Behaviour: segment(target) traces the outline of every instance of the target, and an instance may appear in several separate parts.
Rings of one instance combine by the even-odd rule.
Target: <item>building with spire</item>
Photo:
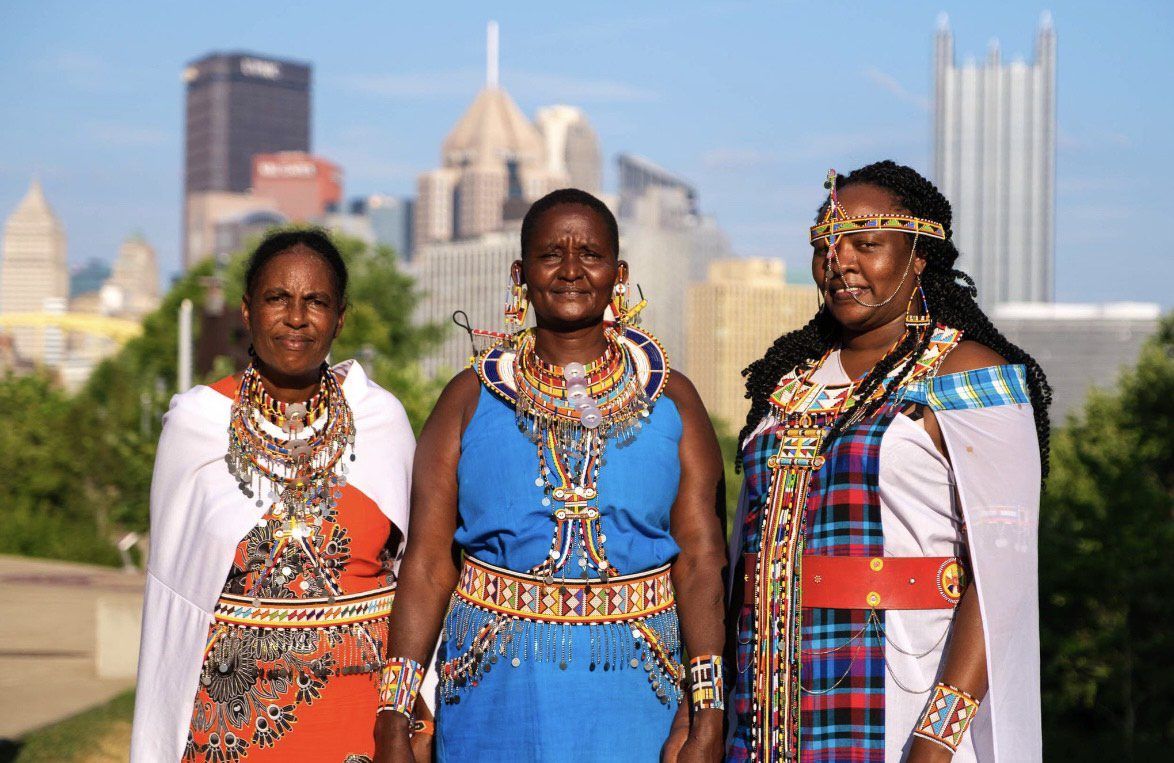
[[[69,279],[65,230],[46,199],[40,183],[34,178],[27,193],[5,223],[0,251],[0,314],[34,314],[64,311],[69,295]],[[28,327],[12,328],[15,350],[18,355],[37,363],[46,363],[59,360],[62,339],[59,330]]]
[[[527,118],[498,81],[498,24],[490,21],[488,29],[486,85],[444,140],[441,149],[441,166],[419,176],[415,227],[416,247],[474,237],[501,229],[507,220],[527,208],[528,204],[559,186],[560,178],[549,170],[546,143],[538,128]]]
[[[940,16],[935,45],[934,137],[934,171],[937,184],[953,205],[953,235],[961,254],[958,266],[976,279],[979,301],[985,306],[1014,301],[1051,302],[1053,297],[1056,124],[1056,35],[1049,13],[1043,14],[1037,34],[1034,61],[1030,64],[1018,58],[1004,64],[998,42],[993,40],[982,65],[969,58],[961,67],[956,63],[952,33],[946,15]]]

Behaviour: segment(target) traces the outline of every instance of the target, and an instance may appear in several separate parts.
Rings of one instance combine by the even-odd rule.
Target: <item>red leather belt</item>
[[[826,556],[805,554],[802,561],[802,606],[809,608],[905,610],[950,609],[957,605],[969,581],[958,557],[878,557]],[[744,559],[745,603],[753,602],[757,576],[757,554],[745,554]]]

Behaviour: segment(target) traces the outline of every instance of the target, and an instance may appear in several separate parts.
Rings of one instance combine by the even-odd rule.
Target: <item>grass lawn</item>
[[[122,694],[105,704],[29,734],[23,738],[15,749],[0,748],[0,761],[19,763],[112,763],[128,761],[134,701],[134,690]]]

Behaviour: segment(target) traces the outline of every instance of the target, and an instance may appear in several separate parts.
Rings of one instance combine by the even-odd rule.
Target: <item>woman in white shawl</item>
[[[151,491],[151,538],[131,758],[135,762],[300,760],[361,761],[372,757],[387,633],[398,562],[407,528],[407,505],[414,440],[402,405],[350,360],[329,368],[325,361],[345,321],[347,274],[341,255],[325,233],[311,230],[275,233],[261,243],[250,259],[241,311],[252,338],[251,363],[245,372],[176,396],[164,420]]]
[[[881,161],[842,177],[829,172],[827,200],[811,233],[813,277],[826,303],[807,326],[783,336],[745,372],[752,406],[739,443],[746,478],[731,546],[734,570],[730,619],[737,656],[729,761],[1032,761],[1041,759],[1036,544],[1041,466],[1046,469],[1049,388],[1037,362],[997,332],[975,302],[973,282],[954,267],[950,204],[934,186],[910,168]]]

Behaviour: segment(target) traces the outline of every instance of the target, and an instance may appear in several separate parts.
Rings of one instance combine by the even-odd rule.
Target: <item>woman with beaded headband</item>
[[[412,532],[401,573],[399,598],[391,626],[392,649],[402,666],[401,705],[378,761],[405,761],[412,701],[438,635],[436,752],[440,761],[593,761],[720,760],[723,745],[722,582],[725,555],[720,516],[723,489],[720,452],[705,409],[689,380],[669,368],[656,338],[632,325],[639,306],[628,299],[627,264],[619,260],[616,219],[603,203],[586,192],[565,188],[534,202],[521,225],[522,260],[512,263],[506,333],[485,332],[497,340],[447,386],[420,435],[412,502]],[[527,301],[536,326],[521,330]],[[683,666],[682,648],[692,659]]]
[[[813,276],[825,302],[807,326],[783,336],[744,372],[752,405],[740,441],[745,480],[732,538],[731,615],[736,657],[729,761],[1039,760],[1041,756],[1035,535],[1041,479],[1047,465],[1049,387],[1038,363],[999,334],[976,304],[973,282],[953,266],[959,254],[950,239],[951,206],[935,187],[913,170],[885,160],[844,176],[828,173],[829,196],[811,233]]]
[[[375,751],[375,731],[387,658],[388,622],[408,519],[407,506],[414,441],[402,404],[368,377],[354,360],[329,367],[325,361],[346,320],[347,269],[338,250],[323,231],[302,230],[276,233],[263,240],[250,258],[240,312],[251,336],[251,363],[243,372],[175,396],[164,419],[151,491],[151,535],[131,761],[370,761]]]

